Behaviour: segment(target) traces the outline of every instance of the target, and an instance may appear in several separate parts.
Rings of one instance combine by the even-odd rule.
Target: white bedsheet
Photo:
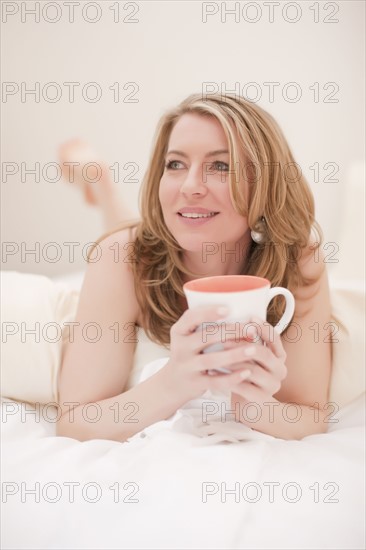
[[[284,441],[252,430],[232,421],[222,422],[219,417],[206,424],[199,413],[202,401],[191,402],[169,419],[154,424],[124,443],[102,440],[82,442],[54,435],[55,408],[35,409],[28,404],[2,399],[3,443],[2,467],[3,513],[2,548],[13,549],[166,549],[186,548],[219,549],[358,549],[364,548],[364,428],[365,404],[363,396],[337,412],[327,434],[309,436],[300,441]],[[36,489],[40,502],[35,502],[35,495],[26,493],[26,489]],[[74,482],[74,502],[70,502],[70,482]],[[36,414],[25,414],[32,409]]]
[[[284,441],[250,429],[220,414],[229,408],[226,396],[206,395],[202,398],[188,403],[169,419],[153,424],[124,443],[102,440],[79,442],[70,438],[55,437],[55,407],[38,407],[8,399],[1,399],[2,425],[2,548],[7,549],[229,549],[333,549],[360,549],[365,547],[364,526],[365,503],[364,488],[365,398],[361,396],[337,412],[326,434],[309,436],[300,441]],[[141,380],[163,366],[166,357],[147,364],[141,372]],[[71,288],[80,289],[82,273],[67,281]],[[216,413],[203,422],[202,406]]]

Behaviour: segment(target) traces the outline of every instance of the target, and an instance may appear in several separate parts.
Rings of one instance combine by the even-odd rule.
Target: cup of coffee
[[[228,275],[224,276],[205,277],[187,282],[182,286],[187,300],[188,307],[224,305],[228,307],[229,311],[226,317],[215,322],[216,328],[226,323],[248,322],[252,316],[267,320],[267,309],[270,302],[275,296],[280,295],[284,296],[286,303],[285,311],[274,328],[278,333],[282,333],[292,319],[295,308],[295,300],[293,295],[288,289],[281,287],[271,287],[268,279],[255,276],[243,275]],[[204,353],[222,350],[224,345],[218,343],[205,348]],[[205,331],[210,324],[212,333],[212,322],[203,324],[197,330]]]

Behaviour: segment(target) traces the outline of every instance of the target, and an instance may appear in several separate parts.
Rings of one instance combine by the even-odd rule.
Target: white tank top
[[[144,366],[151,362],[161,358],[168,358],[170,355],[170,350],[161,345],[151,341],[143,328],[136,326],[136,336],[138,341],[136,345],[132,369],[127,382],[127,389],[129,389],[137,384],[140,380],[141,374]]]

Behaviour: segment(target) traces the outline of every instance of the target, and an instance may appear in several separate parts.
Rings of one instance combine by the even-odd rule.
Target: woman
[[[314,218],[314,204],[312,194],[294,159],[279,127],[272,117],[257,105],[239,97],[214,95],[204,100],[196,93],[162,117],[158,127],[152,154],[142,187],[141,220],[127,221],[99,239],[97,248],[91,251],[75,320],[78,324],[65,352],[59,379],[59,403],[63,413],[57,427],[57,434],[84,440],[102,438],[123,441],[155,422],[168,418],[182,405],[210,390],[231,392],[232,408],[239,411],[253,401],[264,412],[255,424],[248,422],[238,413],[235,419],[261,432],[285,439],[299,439],[305,436],[326,431],[327,405],[331,368],[331,343],[329,332],[331,312],[327,273],[320,247],[322,239],[321,230]],[[295,295],[296,307],[291,324],[280,337],[270,330],[283,313],[283,297],[276,297],[269,306],[267,319],[254,319],[265,346],[255,343],[257,334],[238,341],[226,341],[223,351],[202,355],[203,348],[220,341],[221,334],[211,335],[204,344],[196,328],[204,321],[216,321],[226,315],[215,307],[202,307],[188,310],[182,287],[185,282],[201,276],[245,274],[267,277],[273,286],[287,286]],[[142,327],[153,341],[170,347],[170,356],[166,365],[150,378],[125,391],[133,360],[135,345],[130,329],[136,325]],[[91,321],[98,324],[94,343],[83,332],[83,327]],[[231,374],[208,375],[207,369],[230,367]],[[85,416],[85,403],[95,403],[94,415]],[[134,422],[126,421],[128,407],[135,407]],[[198,212],[205,215],[205,222],[191,220]],[[207,245],[216,244],[217,253],[207,253]],[[100,260],[94,261],[96,249]]]

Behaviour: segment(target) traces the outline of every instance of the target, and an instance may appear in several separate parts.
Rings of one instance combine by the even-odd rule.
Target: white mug
[[[274,328],[278,333],[282,333],[292,319],[295,308],[295,298],[288,289],[281,287],[270,287],[270,281],[264,278],[245,275],[227,275],[223,276],[204,277],[187,282],[183,286],[183,290],[186,296],[188,307],[224,305],[228,307],[229,311],[226,317],[216,321],[217,326],[225,323],[246,322],[252,317],[257,317],[266,320],[267,316],[267,309],[270,302],[276,295],[284,295],[286,302],[286,308],[281,318]],[[205,348],[203,353],[222,350],[224,345],[218,343]],[[206,325],[212,325],[212,323],[202,323],[201,329],[205,329]],[[221,372],[229,372],[225,369]]]

